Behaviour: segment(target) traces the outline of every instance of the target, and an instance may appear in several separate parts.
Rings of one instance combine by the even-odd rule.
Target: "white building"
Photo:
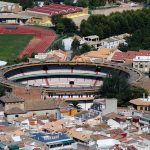
[[[117,47],[121,44],[127,44],[126,41],[125,37],[126,38],[130,36],[130,34],[124,33],[126,34],[122,34],[120,35],[114,36],[104,39],[100,40],[98,36],[96,35],[89,36],[85,37],[83,37],[83,40],[89,45],[95,48],[95,49],[102,48],[119,48]]]
[[[117,113],[117,99],[113,98],[115,99],[109,99],[105,98],[107,99],[97,99],[93,101],[93,105],[91,106],[91,110],[99,112],[103,115],[105,115],[112,112]]]
[[[137,57],[133,58],[133,68],[134,68],[141,71],[147,73],[145,72],[149,72],[150,66],[150,56],[135,56]]]

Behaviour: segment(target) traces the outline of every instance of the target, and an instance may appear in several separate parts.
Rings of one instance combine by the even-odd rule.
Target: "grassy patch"
[[[33,37],[33,35],[25,34],[0,34],[0,60],[8,61],[13,60],[17,58],[17,56],[29,42]]]

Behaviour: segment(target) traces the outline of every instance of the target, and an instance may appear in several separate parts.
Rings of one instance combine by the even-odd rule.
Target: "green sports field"
[[[33,35],[25,34],[0,34],[0,60],[9,61],[14,60],[18,57],[17,56],[29,42],[33,37]]]

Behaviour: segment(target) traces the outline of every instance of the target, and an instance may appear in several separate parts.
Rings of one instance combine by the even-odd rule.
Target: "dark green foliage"
[[[37,52],[32,52],[32,55],[31,53],[30,58],[34,58],[35,56],[36,54],[37,56]]]
[[[74,50],[78,50],[80,45],[80,42],[75,38],[72,43],[71,48],[72,50],[76,49]]]
[[[134,33],[130,38],[129,37],[127,41],[128,45],[124,47],[127,49],[130,50],[137,50],[135,51],[142,49],[150,49],[150,27],[146,27],[142,29],[139,29],[135,32]],[[123,50],[122,48],[121,50]]]
[[[64,4],[69,5],[73,5],[73,0],[64,0]]]
[[[72,104],[69,104],[75,108],[80,110],[81,108],[81,107],[78,102],[79,101],[72,101]]]
[[[106,4],[106,0],[89,0],[89,8],[92,9],[93,9],[100,6],[104,6]]]
[[[80,47],[82,48],[72,49],[73,50],[72,57],[73,59],[74,56],[78,56],[84,53],[91,51],[91,47],[89,45],[85,44],[84,44]]]
[[[57,33],[61,34],[72,33],[76,33],[77,31],[77,27],[74,22],[70,19],[68,18],[64,18],[61,16],[53,16],[52,18],[52,22],[54,26],[55,24],[55,29]]]
[[[115,35],[120,34],[127,32],[128,33],[132,33],[139,29],[144,28],[142,29],[149,28],[150,26],[150,9],[148,8],[146,9],[145,9],[134,11],[126,11],[121,13],[117,12],[118,13],[112,13],[112,14],[108,16],[100,15],[91,15],[86,22],[84,19],[81,23],[80,28],[80,34],[83,36],[93,35],[95,34],[100,36],[100,38],[107,38],[107,37]]]
[[[119,74],[119,72],[113,71],[104,79],[104,82],[102,88],[101,86],[100,93],[102,97],[111,98],[117,98],[118,100],[118,105],[121,106],[125,106],[127,105],[129,100],[136,98],[142,97],[143,95],[143,93],[148,94],[146,90],[142,88],[132,87],[129,85],[127,79]]]
[[[84,7],[84,8],[88,7],[88,0],[78,0],[76,5],[79,7]]]

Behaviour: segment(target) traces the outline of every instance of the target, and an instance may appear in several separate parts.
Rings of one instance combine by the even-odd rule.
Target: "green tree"
[[[73,2],[75,1],[71,0],[64,0],[64,4],[69,5],[73,5]]]
[[[118,100],[118,105],[121,106],[125,106],[127,105],[129,100],[136,98],[138,98],[142,97],[142,96],[144,92],[147,96],[147,91],[145,89],[141,88],[133,87],[129,85],[127,79],[121,75],[120,74],[119,72],[113,71],[104,79],[104,80],[103,84],[100,90],[100,93],[102,97],[111,98],[117,98]]]
[[[71,45],[71,49],[74,50],[79,50],[80,42],[75,38],[72,43]]]
[[[91,47],[87,44],[85,44],[87,43],[83,44],[80,50],[80,54],[81,54],[91,51]]]
[[[81,108],[81,106],[80,106],[78,101],[71,101],[73,102],[69,105],[72,106],[77,109],[80,110]]]
[[[31,53],[30,58],[34,58],[35,56],[36,54],[37,56],[37,52],[32,52],[32,55]]]
[[[88,0],[78,0],[77,2],[77,6],[86,8],[87,6],[88,8]]]
[[[34,3],[34,1],[32,0],[19,0],[19,4],[23,7],[24,11],[26,8],[30,8],[33,7]]]

